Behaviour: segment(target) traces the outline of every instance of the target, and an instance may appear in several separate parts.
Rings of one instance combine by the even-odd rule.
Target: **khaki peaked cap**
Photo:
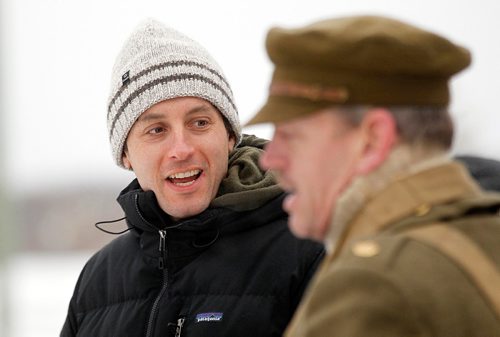
[[[467,67],[471,61],[471,56],[468,50],[440,36],[394,19],[376,16],[358,16],[330,19],[296,29],[273,28],[268,32],[266,45],[269,56],[275,66],[267,102],[258,113],[247,125],[268,122],[278,122],[306,115],[329,106],[342,104],[393,105],[406,105],[447,106],[450,99],[448,81],[451,76]]]

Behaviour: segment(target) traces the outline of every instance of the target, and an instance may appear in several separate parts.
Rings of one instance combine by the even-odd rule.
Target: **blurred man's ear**
[[[381,108],[376,108],[369,111],[364,117],[360,126],[363,139],[363,155],[358,165],[357,172],[363,175],[371,172],[377,169],[388,157],[397,141],[397,128],[395,120],[392,115],[387,109]]]

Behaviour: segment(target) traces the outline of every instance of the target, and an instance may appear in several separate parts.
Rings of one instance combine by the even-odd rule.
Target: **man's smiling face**
[[[202,99],[193,97],[181,97],[163,101],[154,105],[142,114],[135,123],[130,132],[127,139],[127,145],[123,160],[126,167],[130,167],[134,172],[143,190],[152,190],[155,194],[161,208],[172,217],[178,219],[189,217],[200,213],[205,210],[216,195],[221,182],[227,173],[228,156],[235,143],[234,139],[230,138],[222,117],[218,110],[208,102]]]

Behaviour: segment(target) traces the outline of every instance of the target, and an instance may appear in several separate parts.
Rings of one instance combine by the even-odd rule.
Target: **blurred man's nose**
[[[266,144],[264,152],[260,158],[259,163],[262,168],[265,169],[279,170],[284,168],[286,161],[286,154],[283,147],[279,145],[277,141],[273,137],[273,140]]]

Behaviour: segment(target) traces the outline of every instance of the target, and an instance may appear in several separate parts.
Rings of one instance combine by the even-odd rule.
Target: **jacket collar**
[[[129,228],[143,232],[157,232],[161,230],[175,229],[180,231],[193,232],[198,232],[216,227],[223,232],[229,232],[242,231],[251,228],[259,227],[279,218],[283,218],[287,215],[282,209],[281,205],[285,195],[283,191],[260,207],[256,209],[244,211],[240,211],[229,208],[211,206],[200,214],[177,222],[173,221],[172,218],[161,209],[152,191],[143,191],[136,178],[122,191],[117,199],[125,213]]]
[[[173,269],[180,268],[227,234],[241,232],[266,225],[275,220],[286,218],[286,213],[280,208],[284,197],[284,193],[257,209],[249,211],[237,211],[226,208],[220,208],[211,207],[194,217],[175,222],[166,214],[162,211],[157,202],[153,192],[142,190],[135,179],[120,195],[117,199],[126,214],[127,224],[131,230],[132,234],[137,236],[142,250],[153,265],[157,265],[160,254],[158,250],[162,234],[165,238],[165,245],[168,252],[168,268]]]
[[[445,217],[451,218],[459,216],[458,212],[463,212],[464,208],[469,208],[481,206],[485,207],[500,203],[500,198],[493,195],[485,198],[481,190],[471,177],[468,172],[461,164],[449,160],[440,164],[426,168],[417,172],[413,172],[398,176],[372,198],[368,199],[358,213],[354,215],[348,223],[344,225],[340,233],[331,234],[327,239],[327,244],[333,251],[335,256],[348,242],[364,237],[371,236],[394,227],[404,219],[428,220],[432,218],[435,221]],[[437,209],[442,205],[464,201],[469,205],[463,205],[461,211],[450,208],[446,213]]]
[[[422,216],[426,214],[435,206],[465,198],[479,195],[479,189],[468,176],[467,171],[460,165],[456,163],[449,163],[422,171],[418,173],[398,178],[383,190],[374,199],[370,200],[356,217],[350,227],[351,235],[372,234],[379,232],[387,226],[409,216]]]
[[[149,232],[156,232],[163,230],[177,228],[181,228],[187,231],[200,231],[208,227],[225,213],[226,216],[230,214],[219,208],[209,208],[195,217],[184,219],[179,222],[174,221],[171,217],[162,210],[158,203],[155,195],[153,191],[143,191],[136,178],[120,193],[117,200],[126,214],[128,227],[138,230]]]

